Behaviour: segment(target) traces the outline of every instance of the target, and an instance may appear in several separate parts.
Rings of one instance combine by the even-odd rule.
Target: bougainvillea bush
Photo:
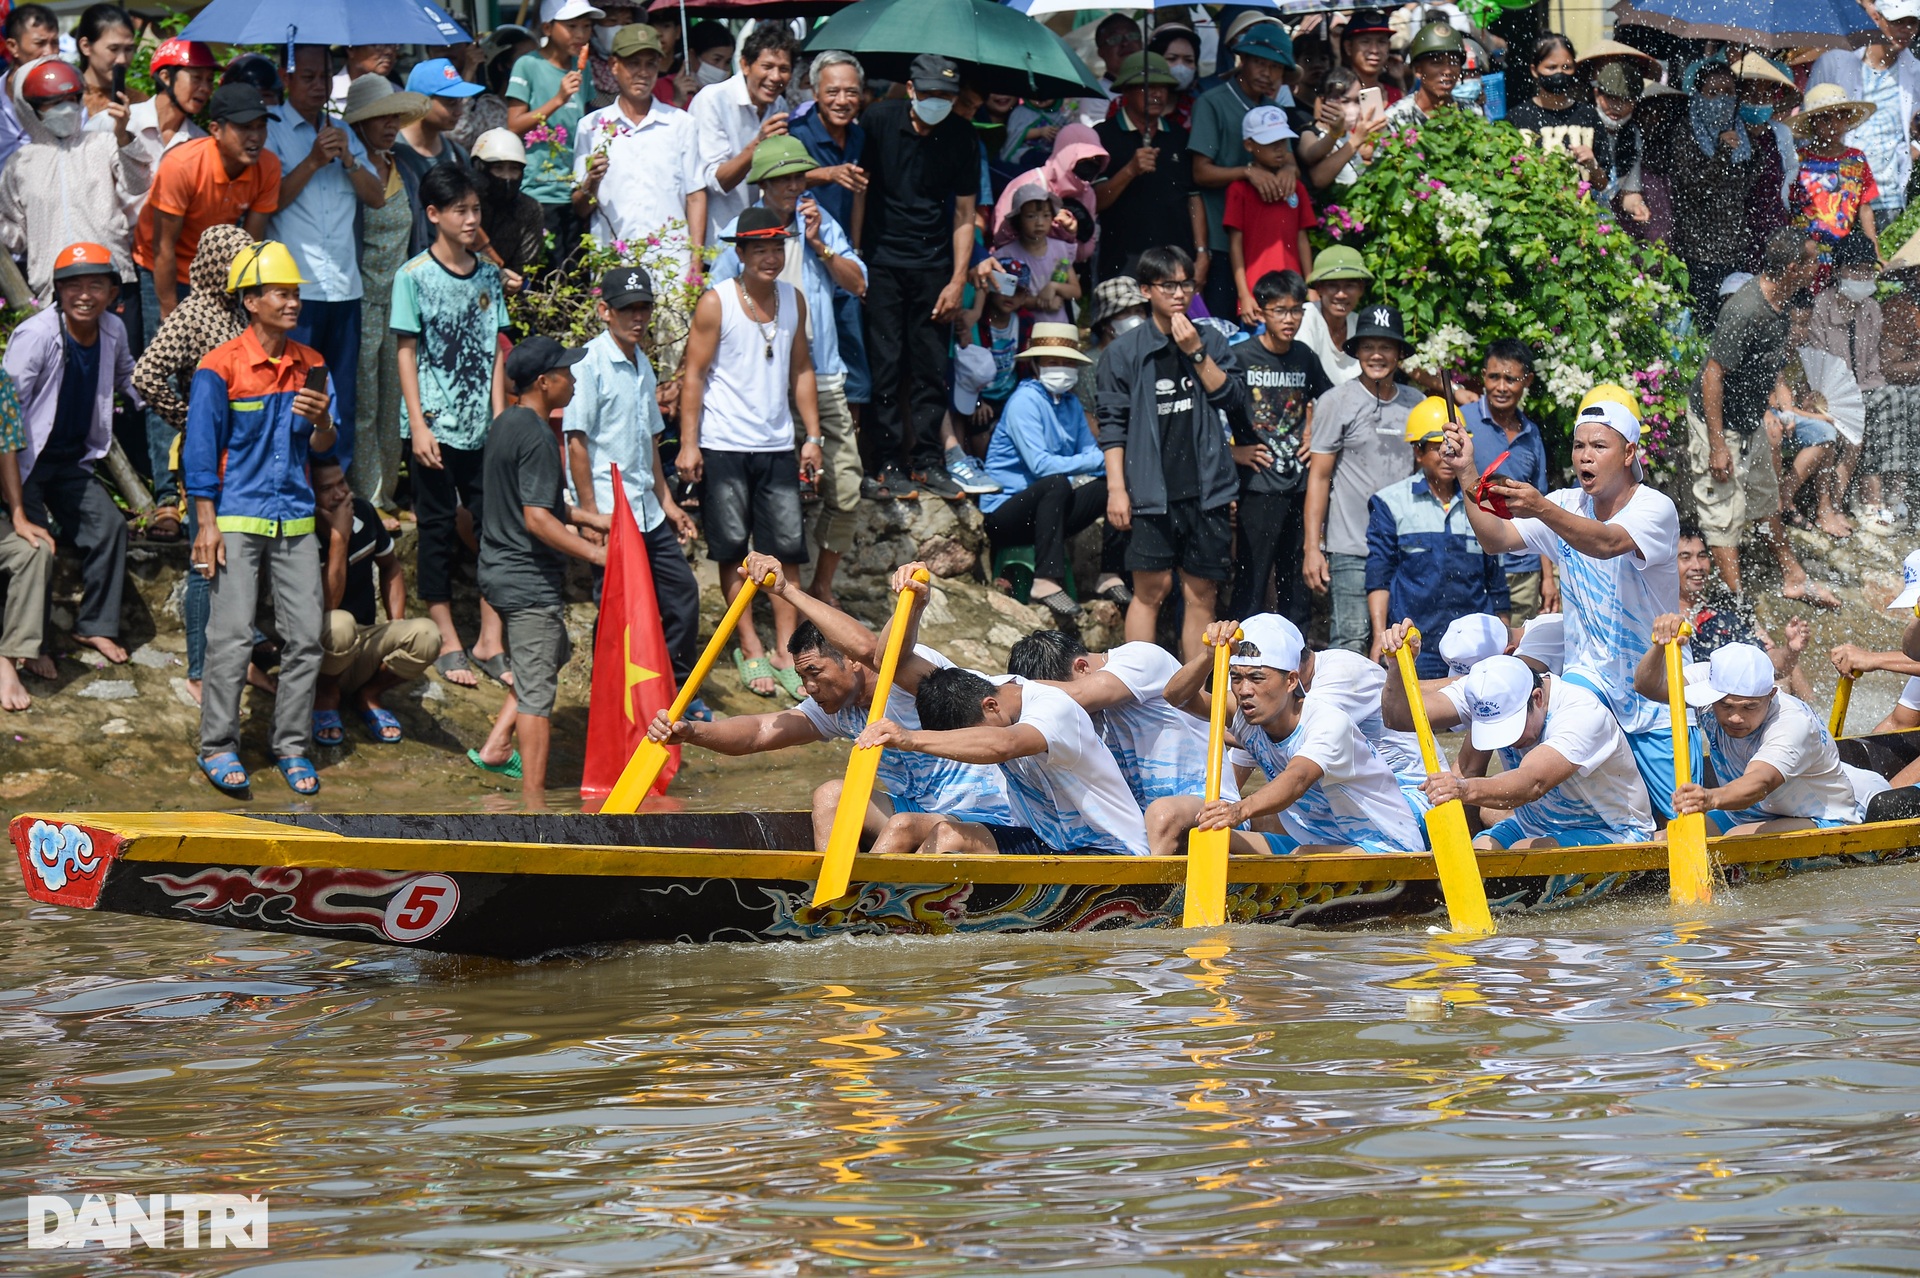
[[[1677,256],[1632,239],[1592,197],[1578,167],[1565,156],[1537,151],[1516,129],[1454,109],[1384,144],[1340,207],[1325,211],[1325,238],[1360,248],[1376,281],[1368,296],[1400,306],[1417,349],[1409,364],[1419,370],[1475,371],[1488,342],[1513,336],[1529,343],[1538,354],[1536,387],[1526,407],[1552,437],[1567,440],[1581,396],[1597,382],[1617,382],[1640,394],[1649,453],[1659,462],[1684,444],[1684,403],[1699,360],[1699,345],[1684,322],[1687,272]]]
[[[646,267],[653,285],[655,301],[651,355],[659,380],[665,384],[675,377],[693,310],[704,287],[700,275],[685,263],[686,224],[676,220],[653,235],[633,241],[619,240],[604,244],[584,235],[563,268],[531,282],[525,290],[508,298],[509,317],[522,332],[549,335],[571,346],[583,345],[604,330],[595,310],[604,273],[619,267],[637,265]],[[718,254],[714,248],[701,249],[701,260],[709,264]]]

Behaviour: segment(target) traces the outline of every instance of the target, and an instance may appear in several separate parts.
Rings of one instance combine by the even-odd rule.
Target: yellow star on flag
[[[623,710],[628,721],[635,722],[632,694],[635,687],[644,682],[661,677],[660,673],[646,668],[634,662],[632,654],[632,631],[630,625],[624,632],[625,655],[624,666]]]

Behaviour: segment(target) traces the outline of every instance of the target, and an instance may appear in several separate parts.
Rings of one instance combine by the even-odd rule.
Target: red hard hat
[[[54,261],[53,277],[57,280],[92,274],[102,274],[117,277],[117,271],[113,264],[111,254],[104,246],[90,242],[78,242],[63,249]]]
[[[166,40],[157,47],[151,61],[151,69],[156,72],[167,67],[218,69],[219,64],[208,45],[199,41],[188,41],[176,37]]]
[[[27,73],[21,88],[21,96],[30,102],[50,100],[82,93],[84,87],[79,72],[71,65],[58,59],[48,58],[31,67]]]

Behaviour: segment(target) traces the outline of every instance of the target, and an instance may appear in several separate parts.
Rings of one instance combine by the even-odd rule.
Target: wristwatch
[[[805,436],[805,443],[820,448],[824,448],[824,436]]]

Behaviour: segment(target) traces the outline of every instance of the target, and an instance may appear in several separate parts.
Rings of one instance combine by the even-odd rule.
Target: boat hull
[[[849,896],[816,909],[810,903],[819,855],[788,850],[810,840],[808,814],[238,816],[187,814],[22,815],[10,827],[29,896],[45,904],[513,960],[628,943],[806,940],[847,935],[1067,932],[1178,926],[1184,906],[1184,859],[1105,857],[858,857]],[[1329,927],[1443,920],[1432,857],[1424,853],[1382,855],[1343,850],[1232,861],[1227,916],[1235,923]],[[1491,904],[1503,915],[1571,908],[1605,898],[1666,891],[1664,844],[1479,854]],[[1920,819],[1712,841],[1722,880],[1734,884],[1847,865],[1873,864],[1920,855]]]

